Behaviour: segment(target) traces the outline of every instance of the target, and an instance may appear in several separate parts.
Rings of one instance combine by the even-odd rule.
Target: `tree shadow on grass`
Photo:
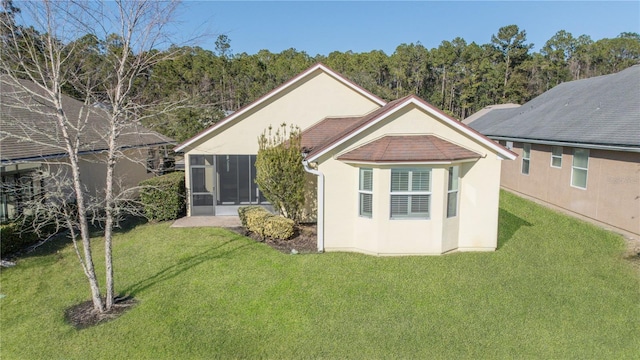
[[[253,242],[241,242],[241,244],[230,249],[224,250],[222,248],[232,245],[245,237],[241,236],[234,236],[234,237],[217,246],[209,248],[202,252],[181,260],[174,265],[170,266],[147,278],[139,282],[128,287],[123,293],[129,296],[134,296],[140,292],[145,290],[161,282],[174,278],[182,273],[207,261],[222,258],[243,248],[255,245]]]
[[[113,234],[125,234],[129,232],[139,226],[148,223],[147,219],[141,216],[135,216],[131,215],[126,217],[117,224],[113,229]],[[90,230],[90,237],[104,237],[104,228],[102,223],[96,222],[93,223],[89,222]]]
[[[2,254],[4,258],[15,260],[49,255],[54,254],[68,246],[72,243],[68,229],[62,229],[58,232],[50,235],[45,235],[39,240],[33,244],[29,245],[18,251],[7,254]],[[114,228],[114,234],[125,234],[139,226],[148,222],[145,218],[130,216],[120,222],[119,226]],[[104,230],[97,224],[90,224],[90,234],[91,238],[104,238]],[[79,243],[82,240],[78,238]]]
[[[525,220],[504,209],[500,208],[499,213],[498,244],[497,249],[500,249],[506,245],[506,244],[521,227],[525,226],[529,227],[533,225]]]

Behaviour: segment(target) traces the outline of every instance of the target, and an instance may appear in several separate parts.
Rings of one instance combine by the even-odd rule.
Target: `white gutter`
[[[317,199],[318,203],[317,212],[317,242],[318,252],[324,252],[324,174],[317,170],[311,169],[309,166],[308,162],[305,158],[302,162],[304,167],[305,171],[318,177],[318,184]]]
[[[636,153],[640,152],[640,147],[634,145],[629,147],[624,146],[584,143],[563,141],[543,140],[520,138],[501,136],[486,136],[494,140],[514,141],[515,142],[538,144],[554,146],[561,146],[583,148],[603,150],[617,151],[632,152]]]

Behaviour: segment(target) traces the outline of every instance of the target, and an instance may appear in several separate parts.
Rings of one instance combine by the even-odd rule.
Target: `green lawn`
[[[384,258],[345,253],[290,255],[279,253],[264,245],[221,229],[203,228],[197,229],[169,228],[169,224],[141,225],[117,237],[114,251],[118,291],[132,294],[140,303],[117,320],[79,331],[64,322],[64,309],[88,299],[88,288],[72,248],[67,244],[52,244],[47,252],[20,259],[16,267],[1,271],[0,358],[4,359],[69,359],[322,358],[338,359],[407,358],[540,358],[619,359],[640,357],[640,277],[622,257],[625,242],[618,236],[548,210],[507,193],[502,193],[500,216],[500,247],[494,253],[457,253],[444,256]]]

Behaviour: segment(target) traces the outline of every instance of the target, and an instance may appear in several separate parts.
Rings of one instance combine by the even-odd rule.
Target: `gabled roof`
[[[474,151],[469,150],[433,135],[388,135],[363,145],[357,148],[339,156],[337,160],[370,163],[449,163],[455,161],[478,159],[482,156]]]
[[[473,128],[493,139],[508,139],[536,143],[554,143],[597,148],[608,148],[633,151],[640,151],[640,65],[635,65],[618,73],[564,83],[555,87],[517,108],[493,110],[469,124]]]
[[[188,146],[203,138],[220,128],[240,117],[246,113],[275,97],[280,93],[285,91],[289,88],[294,86],[306,77],[318,70],[322,71],[343,84],[360,94],[381,106],[385,105],[387,102],[336,72],[321,63],[318,63],[261,97],[223,119],[214,125],[182,143],[176,146],[175,151],[182,151]]]
[[[390,102],[386,105],[354,121],[347,127],[343,131],[334,133],[334,135],[321,142],[315,142],[316,147],[308,148],[307,160],[311,162],[317,160],[318,158],[372,126],[387,118],[405,107],[413,105],[424,111],[480,143],[495,151],[501,156],[507,159],[515,159],[517,155],[490,139],[449,116],[420,98],[414,95],[410,95],[403,98]],[[325,120],[302,132],[302,142],[304,147],[306,137],[320,131],[321,128],[323,132],[329,133],[329,131],[335,123]]]
[[[43,94],[42,90],[34,83],[22,79],[19,86],[6,77],[1,77],[0,82],[0,163],[7,163],[27,161],[36,161],[47,158],[68,156],[66,152],[60,148],[63,144],[62,137],[55,123],[55,109],[41,97],[35,97],[24,90],[23,87],[37,94]],[[81,102],[63,94],[62,99],[64,112],[72,119],[77,118],[81,111],[87,114],[88,119],[86,127],[81,134],[81,153],[101,152],[107,149],[107,145],[103,136],[106,132],[108,121],[107,115],[102,108],[93,106],[86,106]],[[123,133],[119,140],[118,145],[122,148],[130,148],[174,144],[173,140],[156,132],[147,129],[139,125],[131,124]]]

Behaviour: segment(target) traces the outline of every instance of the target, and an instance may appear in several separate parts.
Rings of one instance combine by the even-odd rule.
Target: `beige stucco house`
[[[381,255],[440,254],[455,250],[466,251],[488,251],[496,249],[500,169],[502,160],[515,158],[515,154],[443,113],[416,96],[408,96],[388,103],[356,85],[322,64],[317,64],[266,95],[193,138],[177,146],[176,151],[184,151],[189,201],[189,216],[234,213],[240,204],[265,203],[253,181],[255,174],[254,161],[258,149],[257,138],[269,125],[276,126],[283,122],[297,125],[303,130],[302,143],[305,154],[304,166],[311,176],[316,176],[317,201],[313,202],[317,213],[319,251],[352,251]]]
[[[631,234],[640,235],[640,65],[636,65],[618,73],[564,83],[555,87],[517,108],[499,108],[483,113],[470,123],[471,127],[511,149],[519,155],[519,161],[504,163],[501,181],[502,187],[513,192],[567,212]]]

